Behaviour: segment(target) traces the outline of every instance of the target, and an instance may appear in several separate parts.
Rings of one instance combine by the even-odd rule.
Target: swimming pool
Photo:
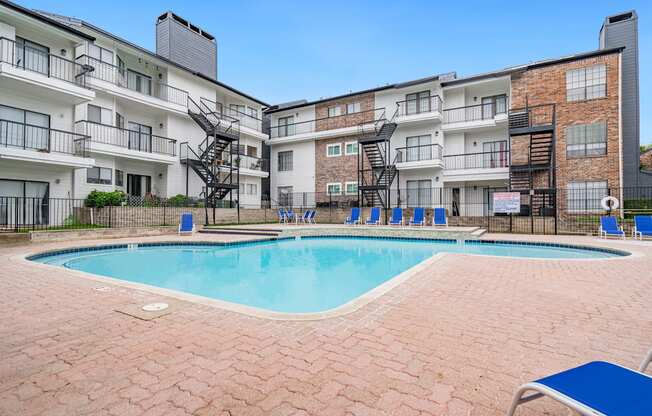
[[[398,238],[344,237],[303,237],[268,241],[224,244],[194,243],[158,243],[84,248],[32,256],[31,260],[131,282],[140,283],[281,313],[303,313],[322,312],[341,306],[438,253],[458,253],[535,258],[567,259],[605,258],[624,255],[615,251],[554,245],[537,245],[518,243],[467,241],[463,244],[450,240],[423,240]]]

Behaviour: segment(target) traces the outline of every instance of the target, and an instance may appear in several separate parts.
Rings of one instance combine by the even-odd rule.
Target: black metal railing
[[[211,124],[212,128],[216,129],[219,133],[235,137],[239,136],[240,130],[240,122],[238,119],[231,117],[216,109],[210,106],[210,101],[205,99],[200,99],[199,104],[190,97],[187,100],[187,105],[189,112],[199,115],[205,118],[206,121]]]
[[[414,99],[399,101],[397,103],[397,116],[407,116],[426,113],[440,112],[442,108],[442,99],[437,95],[424,97]]]
[[[507,113],[507,102],[506,98],[500,98],[490,103],[467,106],[448,109],[443,109],[443,122],[448,123],[467,122],[493,119],[497,115]]]
[[[296,135],[350,127],[355,127],[367,125],[377,125],[379,121],[385,120],[385,108],[375,108],[377,109],[368,110],[336,116],[319,118],[309,120],[276,125],[270,127],[270,138],[275,138],[286,137]]]
[[[426,145],[410,146],[398,148],[396,150],[396,157],[395,162],[398,163],[424,161],[441,160],[442,158],[443,149],[441,145],[437,144],[428,144]]]
[[[150,96],[175,104],[183,106],[187,106],[188,92],[161,82],[157,81],[150,77],[135,73],[125,68],[119,67],[110,63],[104,62],[87,55],[81,55],[75,60],[79,63],[91,66],[95,69],[87,75],[91,78],[98,79],[145,95]]]
[[[89,137],[91,142],[106,144],[143,152],[162,154],[172,156],[176,156],[176,140],[158,135],[136,131],[98,123],[86,120],[76,121],[76,130],[81,133]]]
[[[23,123],[0,119],[0,146],[21,149],[27,149],[41,152],[69,154],[82,157],[86,157],[88,136],[87,135]]]
[[[86,88],[86,78],[94,69],[90,66],[84,65],[24,44],[20,44],[13,40],[2,37],[0,37],[0,62],[7,63],[17,68],[27,71],[38,73],[48,77],[65,81]]]
[[[555,124],[555,104],[544,104],[540,105],[537,105],[519,108],[510,109],[509,114],[509,129],[529,128],[543,126],[551,126]]]
[[[509,150],[502,150],[498,151],[483,152],[449,155],[444,155],[444,167],[449,170],[466,169],[487,169],[504,168],[509,167],[510,155]]]
[[[206,98],[200,97],[200,103],[202,104],[212,112],[226,116],[230,118],[239,120],[240,125],[262,133],[262,120],[256,116],[244,112],[220,102],[216,102]]]

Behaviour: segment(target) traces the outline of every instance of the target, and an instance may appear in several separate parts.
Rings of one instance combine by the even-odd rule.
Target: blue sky
[[[218,39],[218,79],[271,104],[304,98],[315,99],[455,70],[462,76],[598,48],[598,30],[605,16],[634,8],[639,16],[641,124],[641,143],[652,143],[652,120],[647,116],[652,109],[652,65],[650,53],[652,36],[652,1],[563,1],[551,0],[535,2],[467,1],[346,1],[332,0],[328,2],[295,1],[230,1],[208,2],[196,0],[130,1],[116,0],[103,2],[74,0],[20,0],[22,5],[81,18],[151,50],[155,50],[154,29],[155,18],[165,10],[171,10],[213,34]]]

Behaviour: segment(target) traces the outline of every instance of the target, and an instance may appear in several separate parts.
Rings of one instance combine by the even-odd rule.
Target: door
[[[489,119],[493,118],[495,114],[494,107],[494,97],[483,97],[482,100],[482,119]]]
[[[152,82],[151,77],[139,73],[131,70],[127,70],[127,88],[141,93],[147,95],[152,95]]]
[[[49,115],[33,112],[11,107],[0,105],[0,145],[23,148],[27,148],[48,151],[50,148],[50,119]]]
[[[430,111],[430,91],[422,91],[422,92],[407,94],[406,97],[406,115],[416,114]]]
[[[452,188],[452,207],[451,205],[452,216],[459,216],[460,214],[460,188]]]
[[[292,202],[293,186],[285,186],[283,187],[278,187],[277,190],[278,198],[278,202],[279,206],[286,207],[292,207]]]
[[[428,207],[432,205],[432,184],[431,180],[410,180],[406,182],[407,190],[407,207]]]
[[[492,142],[487,142],[483,143],[483,168],[496,168],[507,167],[507,141],[496,141]]]
[[[131,196],[142,196],[142,179],[141,175],[131,174],[127,174],[127,194]]]
[[[129,149],[138,150],[140,151],[151,152],[152,148],[152,127],[133,122],[128,122],[129,138]]]
[[[23,69],[40,73],[49,76],[49,70],[50,66],[49,57],[49,48],[44,46],[16,36],[15,49],[15,61],[16,66]]]
[[[407,149],[406,156],[406,162],[415,161],[428,160],[432,160],[432,156],[431,135],[423,135],[421,136],[414,136],[406,138],[406,145]]]
[[[7,226],[21,226],[44,225],[49,223],[49,183],[43,182],[12,180],[0,180],[0,225]]]

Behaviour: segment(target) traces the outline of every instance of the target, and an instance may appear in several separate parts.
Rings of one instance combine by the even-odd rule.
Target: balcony
[[[495,151],[449,155],[444,156],[444,176],[445,180],[450,181],[480,180],[507,179],[509,174],[510,150],[499,150]]]
[[[553,130],[555,125],[555,104],[543,104],[521,108],[511,109],[509,115],[509,130],[511,135],[516,135],[534,133],[547,132]]]
[[[444,164],[442,159],[443,149],[441,145],[437,144],[430,144],[426,145],[410,146],[396,149],[396,155],[395,162],[397,169],[404,170],[426,168],[443,168]]]
[[[77,63],[94,68],[91,72],[87,74],[87,82],[92,88],[110,93],[129,100],[139,104],[144,104],[179,113],[187,114],[187,106],[188,92],[157,81],[151,78],[112,64],[98,60],[87,55],[82,55],[76,59]]]
[[[426,121],[433,121],[441,119],[442,101],[440,97],[436,95],[432,96],[419,98],[418,99],[406,100],[397,102],[397,109],[394,118],[396,123],[414,123]]]
[[[245,113],[236,109],[227,107],[225,104],[212,101],[205,98],[200,98],[200,103],[207,108],[211,110],[211,113],[228,120],[238,120],[239,124],[240,132],[263,140],[268,138],[268,136],[262,132],[262,120],[250,114]]]
[[[448,109],[443,110],[443,120],[442,129],[445,131],[464,131],[497,127],[507,123],[507,101],[505,97],[489,103]]]
[[[76,167],[86,167],[93,166],[94,161],[87,156],[88,136],[76,133],[7,120],[0,120],[0,159],[9,159],[69,166]]]
[[[6,38],[0,37],[0,84],[6,89],[19,91],[45,99],[60,101],[71,104],[77,104],[94,99],[96,94],[87,86],[87,77],[92,68],[81,65],[75,62]]]
[[[297,122],[293,122],[285,124],[279,124],[270,127],[270,137],[278,142],[282,141],[285,142],[298,141],[315,138],[321,138],[343,136],[354,134],[374,133],[374,123],[386,119],[385,108],[379,108],[360,112]]]
[[[261,177],[267,177],[269,174],[269,161],[270,160],[247,155],[234,155],[234,163],[239,168],[241,176],[242,175]],[[225,158],[224,166],[228,166],[229,164],[228,158]]]
[[[152,161],[170,164],[176,162],[176,140],[161,136],[126,129],[85,120],[76,122],[76,131],[89,137],[89,142],[88,150],[92,152],[130,158],[147,161]]]

